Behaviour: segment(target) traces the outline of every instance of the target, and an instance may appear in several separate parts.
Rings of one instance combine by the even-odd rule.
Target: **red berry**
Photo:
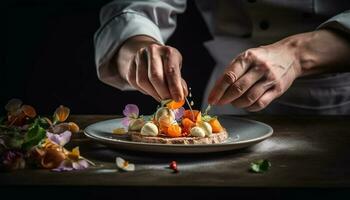
[[[169,168],[173,170],[174,172],[178,172],[177,165],[176,161],[172,161],[169,166]]]

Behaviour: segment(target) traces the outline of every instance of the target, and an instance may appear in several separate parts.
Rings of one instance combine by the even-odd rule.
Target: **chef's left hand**
[[[229,64],[224,73],[217,81],[214,87],[211,91],[208,100],[210,104],[216,104],[221,105],[230,103],[234,106],[240,108],[244,108],[249,111],[258,111],[264,108],[281,95],[290,87],[294,80],[300,76],[334,70],[335,66],[340,66],[339,63],[344,64],[349,64],[349,58],[350,46],[348,41],[332,31],[324,30],[320,30],[312,32],[300,34],[286,38],[270,45],[249,49],[242,53]],[[333,66],[333,68],[326,67]]]

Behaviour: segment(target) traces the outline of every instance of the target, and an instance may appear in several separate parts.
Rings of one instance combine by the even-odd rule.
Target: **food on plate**
[[[148,143],[171,144],[210,144],[223,143],[228,138],[228,134],[225,128],[220,123],[217,117],[208,115],[209,106],[205,111],[203,115],[200,110],[193,110],[187,99],[181,101],[167,100],[163,101],[161,105],[152,116],[147,117],[145,116],[138,116],[139,112],[137,106],[133,104],[129,104],[125,107],[124,112],[125,118],[123,119],[123,123],[126,127],[128,136],[131,141]],[[188,104],[189,110],[183,107],[186,102]]]

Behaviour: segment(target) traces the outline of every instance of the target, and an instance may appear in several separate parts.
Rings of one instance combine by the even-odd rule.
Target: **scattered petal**
[[[62,106],[59,106],[56,110],[54,114],[54,118],[58,121],[60,122],[64,122],[68,117],[70,113],[70,109],[67,107],[60,105]]]
[[[56,134],[48,132],[46,132],[46,136],[49,137],[47,138],[56,144],[61,145],[59,146],[63,146],[69,142],[71,137],[71,133],[70,131],[66,131],[60,134]]]
[[[21,108],[22,112],[27,116],[31,118],[33,118],[37,115],[36,111],[32,106],[28,105],[23,105]]]
[[[68,124],[69,130],[73,133],[78,133],[80,129],[78,125],[77,124],[73,122],[69,122]]]
[[[127,104],[124,109],[123,112],[124,116],[132,118],[138,118],[139,114],[139,109],[137,105],[133,104]]]
[[[57,172],[68,171],[72,171],[73,169],[72,162],[68,160],[63,160],[60,165],[56,168],[55,168],[51,170]]]
[[[42,153],[43,153],[43,156],[41,158],[40,163],[42,167],[48,169],[52,169],[58,167],[65,158],[66,157],[62,151],[60,150],[62,149],[52,148],[45,148]]]
[[[122,158],[121,157],[117,157],[116,160],[116,164],[118,168],[119,169],[125,171],[134,171],[135,169],[135,165],[131,163],[130,163]]]
[[[184,107],[180,107],[180,108],[174,110],[175,118],[175,120],[180,120],[183,116],[185,110]]]
[[[83,159],[81,159],[77,161],[72,163],[73,169],[78,170],[80,170],[85,169],[89,167],[89,163],[85,160]]]
[[[4,152],[0,161],[0,167],[4,169],[5,170],[11,171],[25,168],[25,163],[24,156],[21,152],[14,150],[11,150]]]
[[[74,161],[75,161],[79,160],[80,156],[80,154],[79,147],[75,147],[69,154],[68,152],[68,158]]]

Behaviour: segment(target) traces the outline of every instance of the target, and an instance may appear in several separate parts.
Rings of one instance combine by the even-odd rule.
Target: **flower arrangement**
[[[57,108],[54,113],[52,119],[45,117],[38,116],[34,107],[24,104],[18,99],[11,99],[4,108],[7,112],[7,116],[0,119],[0,170],[12,171],[22,169],[28,167],[34,167],[46,169],[50,169],[53,171],[67,171],[84,169],[95,164],[80,155],[79,147],[75,147],[70,151],[63,147],[70,141],[72,134],[79,132],[79,126],[73,122],[66,122],[70,113],[70,109],[62,105]]]

